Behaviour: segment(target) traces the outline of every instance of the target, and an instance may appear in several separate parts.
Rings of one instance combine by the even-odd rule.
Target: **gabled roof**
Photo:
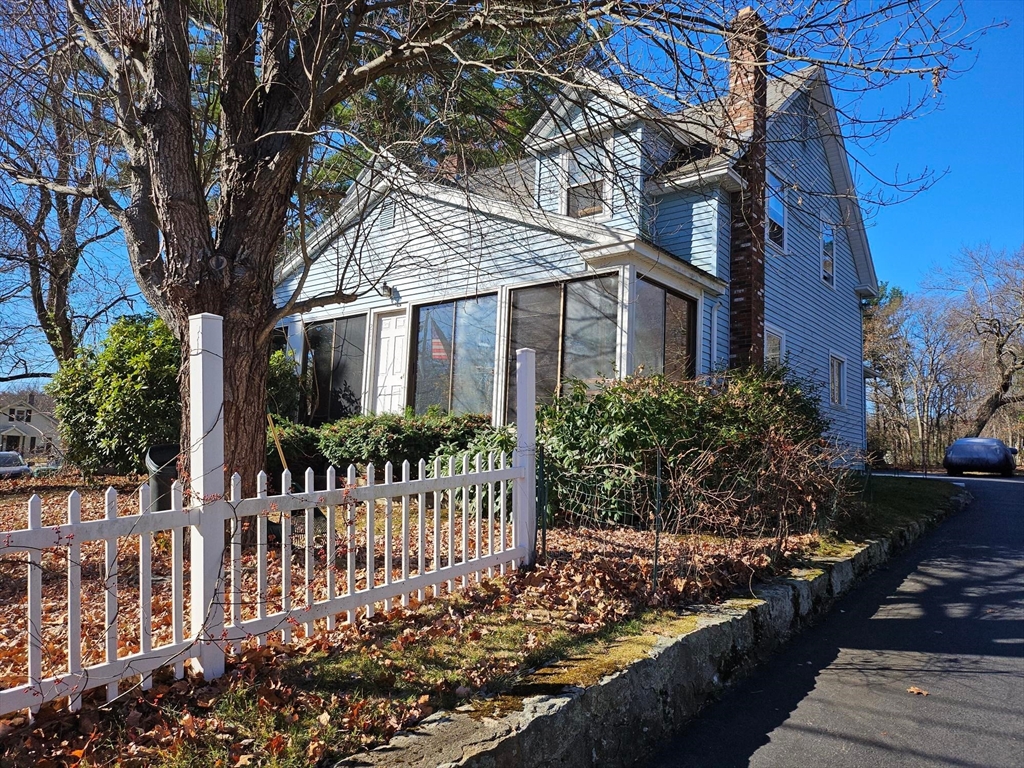
[[[816,114],[830,172],[849,238],[859,282],[857,290],[861,296],[874,296],[877,292],[877,280],[864,226],[864,221],[827,76],[821,67],[810,66],[769,79],[767,91],[768,118],[785,114],[799,94],[806,94]],[[738,184],[739,176],[729,173],[743,154],[742,141],[720,138],[728,134],[724,97],[685,109],[674,118],[679,128],[702,140],[685,148],[648,183],[648,192],[658,194],[673,188],[685,188],[712,183],[720,183],[727,187]]]
[[[623,241],[631,236],[604,225],[544,210],[533,205],[532,192],[527,199],[520,192],[510,191],[501,195],[495,193],[494,186],[504,177],[519,184],[527,183],[522,170],[515,163],[467,176],[462,185],[449,185],[421,179],[408,167],[393,158],[387,158],[360,173],[339,209],[315,231],[307,246],[307,251],[314,259],[347,230],[369,216],[393,190],[398,190],[403,198],[417,198],[439,201],[467,211],[480,213],[563,235],[567,238],[595,245],[609,245]],[[302,265],[301,253],[293,252],[281,265],[274,279],[279,283]]]
[[[862,212],[832,94],[825,71],[819,67],[812,67],[813,72],[801,82],[779,89],[779,103],[774,107],[769,103],[770,113],[784,114],[795,97],[802,92],[806,94],[818,117],[819,133],[825,149],[826,157],[853,255],[859,281],[856,292],[862,297],[871,297],[877,295],[878,283],[867,237]]]
[[[715,183],[734,191],[744,185],[734,166],[743,154],[743,137],[729,139],[724,97],[689,106],[674,114],[666,114],[648,100],[593,72],[582,72],[575,83],[564,87],[524,139],[525,146],[535,151],[570,141],[577,132],[573,120],[584,119],[586,131],[626,128],[640,121],[653,126],[681,147],[680,153],[650,179],[647,192],[656,195],[672,189]],[[366,218],[392,190],[400,190],[402,195],[442,201],[456,206],[554,232],[601,247],[623,242],[634,237],[606,226],[542,210],[534,204],[532,158],[472,173],[451,185],[428,181],[390,155],[382,154],[359,174],[338,210],[313,234],[306,249],[314,258],[347,229]],[[798,94],[806,92],[817,113],[829,167],[849,237],[859,281],[858,294],[869,297],[877,292],[877,281],[864,227],[864,223],[827,78],[821,67],[813,66],[769,78],[767,95],[768,116],[783,114]],[[284,261],[275,278],[279,281],[293,272],[301,263],[300,254],[294,253]]]

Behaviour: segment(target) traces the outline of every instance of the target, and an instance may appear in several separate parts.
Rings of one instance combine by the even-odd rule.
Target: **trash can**
[[[152,495],[151,504],[153,510],[166,510],[171,508],[171,487],[174,481],[178,479],[177,461],[179,452],[179,444],[161,444],[151,446],[146,453],[145,462],[149,475],[149,479]]]

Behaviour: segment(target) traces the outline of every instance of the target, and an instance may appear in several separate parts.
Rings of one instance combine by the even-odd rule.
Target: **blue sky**
[[[944,264],[962,247],[990,243],[993,248],[1013,251],[1024,245],[1024,3],[1019,0],[965,0],[969,23],[975,28],[1006,19],[1010,27],[988,31],[973,47],[977,60],[971,70],[942,86],[944,98],[938,110],[898,126],[886,142],[855,152],[874,172],[884,178],[921,172],[925,167],[948,173],[931,187],[908,201],[878,209],[870,219],[868,234],[879,280],[884,280],[908,290],[915,291],[935,266]],[[897,96],[895,90],[878,98],[880,104]]]

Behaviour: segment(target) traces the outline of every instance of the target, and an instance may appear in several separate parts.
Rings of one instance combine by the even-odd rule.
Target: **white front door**
[[[406,313],[378,315],[376,325],[376,362],[375,413],[401,413],[405,407],[405,386],[407,353]]]

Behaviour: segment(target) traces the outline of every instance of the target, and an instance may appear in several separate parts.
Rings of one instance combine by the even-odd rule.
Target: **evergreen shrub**
[[[319,448],[328,463],[342,471],[350,464],[374,463],[376,469],[380,470],[388,460],[397,468],[406,460],[417,464],[420,458],[429,459],[444,445],[463,451],[478,434],[490,427],[490,416],[477,414],[443,415],[430,411],[426,415],[400,414],[388,414],[355,416],[320,427]]]

